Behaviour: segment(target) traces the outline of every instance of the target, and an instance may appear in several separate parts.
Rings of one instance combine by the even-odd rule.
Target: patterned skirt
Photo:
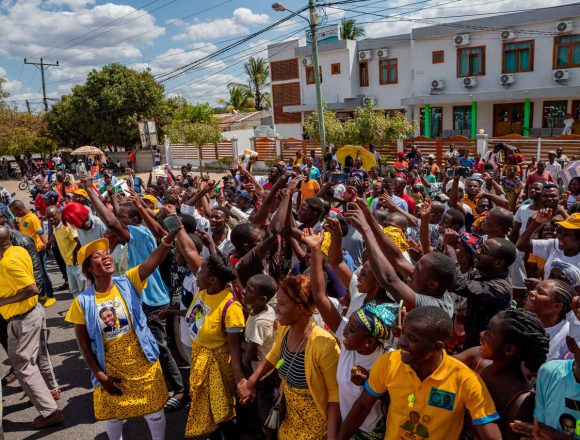
[[[283,387],[286,406],[286,411],[284,419],[280,427],[278,435],[279,440],[324,440],[327,436],[327,429],[326,414],[322,416],[318,410],[316,405],[308,389],[295,388],[290,386],[284,380]]]
[[[191,402],[185,433],[186,437],[195,437],[207,435],[217,430],[219,424],[231,420],[235,415],[235,380],[229,352],[229,348],[227,344],[217,349],[208,349],[192,342],[191,353],[190,388]]]
[[[109,394],[101,385],[95,388],[93,394],[95,418],[99,420],[117,419],[122,420],[154,413],[164,408],[168,395],[164,377],[158,360],[154,363],[150,363],[144,355],[135,333],[133,332],[115,340],[106,348],[105,357],[106,374],[110,376],[121,380],[120,387],[124,393],[119,396]]]

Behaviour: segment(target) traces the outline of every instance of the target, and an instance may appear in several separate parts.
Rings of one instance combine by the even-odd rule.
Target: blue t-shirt
[[[459,159],[459,163],[462,167],[471,168],[473,167],[471,166],[475,163],[475,159],[473,158],[468,158],[462,157]]]
[[[134,189],[136,193],[141,194],[143,191],[143,187],[142,189],[143,183],[143,179],[137,176],[136,175],[133,179],[133,183]]]
[[[128,243],[128,266],[131,268],[143,263],[156,248],[157,244],[150,230],[144,225],[135,226],[129,225],[130,239]],[[143,302],[147,305],[153,307],[167,305],[170,301],[168,289],[162,279],[159,270],[155,268],[155,271],[149,276],[147,286],[143,291],[141,295]]]
[[[568,435],[572,438],[580,439],[580,385],[576,380],[573,373],[573,360],[554,360],[543,364],[539,370],[537,378],[535,406],[534,415],[540,422]]]
[[[318,180],[318,179],[321,175],[321,173],[319,169],[317,167],[313,166],[310,169],[309,175],[310,179],[314,180]]]

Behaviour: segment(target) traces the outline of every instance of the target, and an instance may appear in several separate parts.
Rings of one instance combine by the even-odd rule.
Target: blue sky
[[[23,64],[23,58],[37,62],[41,56],[47,62],[59,61],[61,66],[47,70],[47,94],[55,100],[70,91],[70,87],[83,82],[89,70],[114,62],[120,62],[138,69],[151,68],[154,74],[159,74],[201,58],[282,18],[285,13],[271,11],[271,0],[132,0],[120,1],[82,0],[0,0],[0,75],[7,79],[5,86],[15,104],[24,107],[24,99],[30,99],[33,111],[41,108],[41,89],[40,72],[33,66]],[[432,0],[420,2],[416,0],[364,0],[355,4],[326,9],[329,24],[349,15],[362,22],[369,37],[407,32],[413,27],[489,14],[571,3],[567,0],[548,1],[544,0]],[[193,102],[206,101],[214,105],[217,98],[227,96],[227,83],[244,80],[242,70],[243,62],[250,56],[264,56],[267,44],[303,36],[304,20],[293,20],[248,42],[187,74],[166,83],[166,93],[183,95]],[[371,14],[402,14],[415,21],[389,21]],[[299,9],[308,0],[284,0],[284,4],[291,9]]]

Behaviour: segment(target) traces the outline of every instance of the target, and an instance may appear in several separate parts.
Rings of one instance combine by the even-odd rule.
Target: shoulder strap
[[[221,318],[221,325],[224,332],[226,331],[226,327],[225,323],[226,315],[227,311],[231,304],[232,304],[236,301],[235,300],[234,298],[230,298],[226,303],[222,311]]]

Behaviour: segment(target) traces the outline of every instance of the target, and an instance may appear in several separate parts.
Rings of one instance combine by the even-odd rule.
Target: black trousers
[[[66,270],[66,265],[57,244],[55,242],[52,246],[52,251],[60,271],[65,281],[68,281],[68,276]]]
[[[157,313],[166,306],[159,306],[155,307],[149,306],[143,303],[142,306],[147,318],[147,322],[148,326],[156,340],[159,347],[160,354],[159,358],[161,366],[169,391],[176,393],[181,393],[185,391],[183,380],[176,362],[169,348],[168,344],[166,328],[166,320],[157,318]]]

